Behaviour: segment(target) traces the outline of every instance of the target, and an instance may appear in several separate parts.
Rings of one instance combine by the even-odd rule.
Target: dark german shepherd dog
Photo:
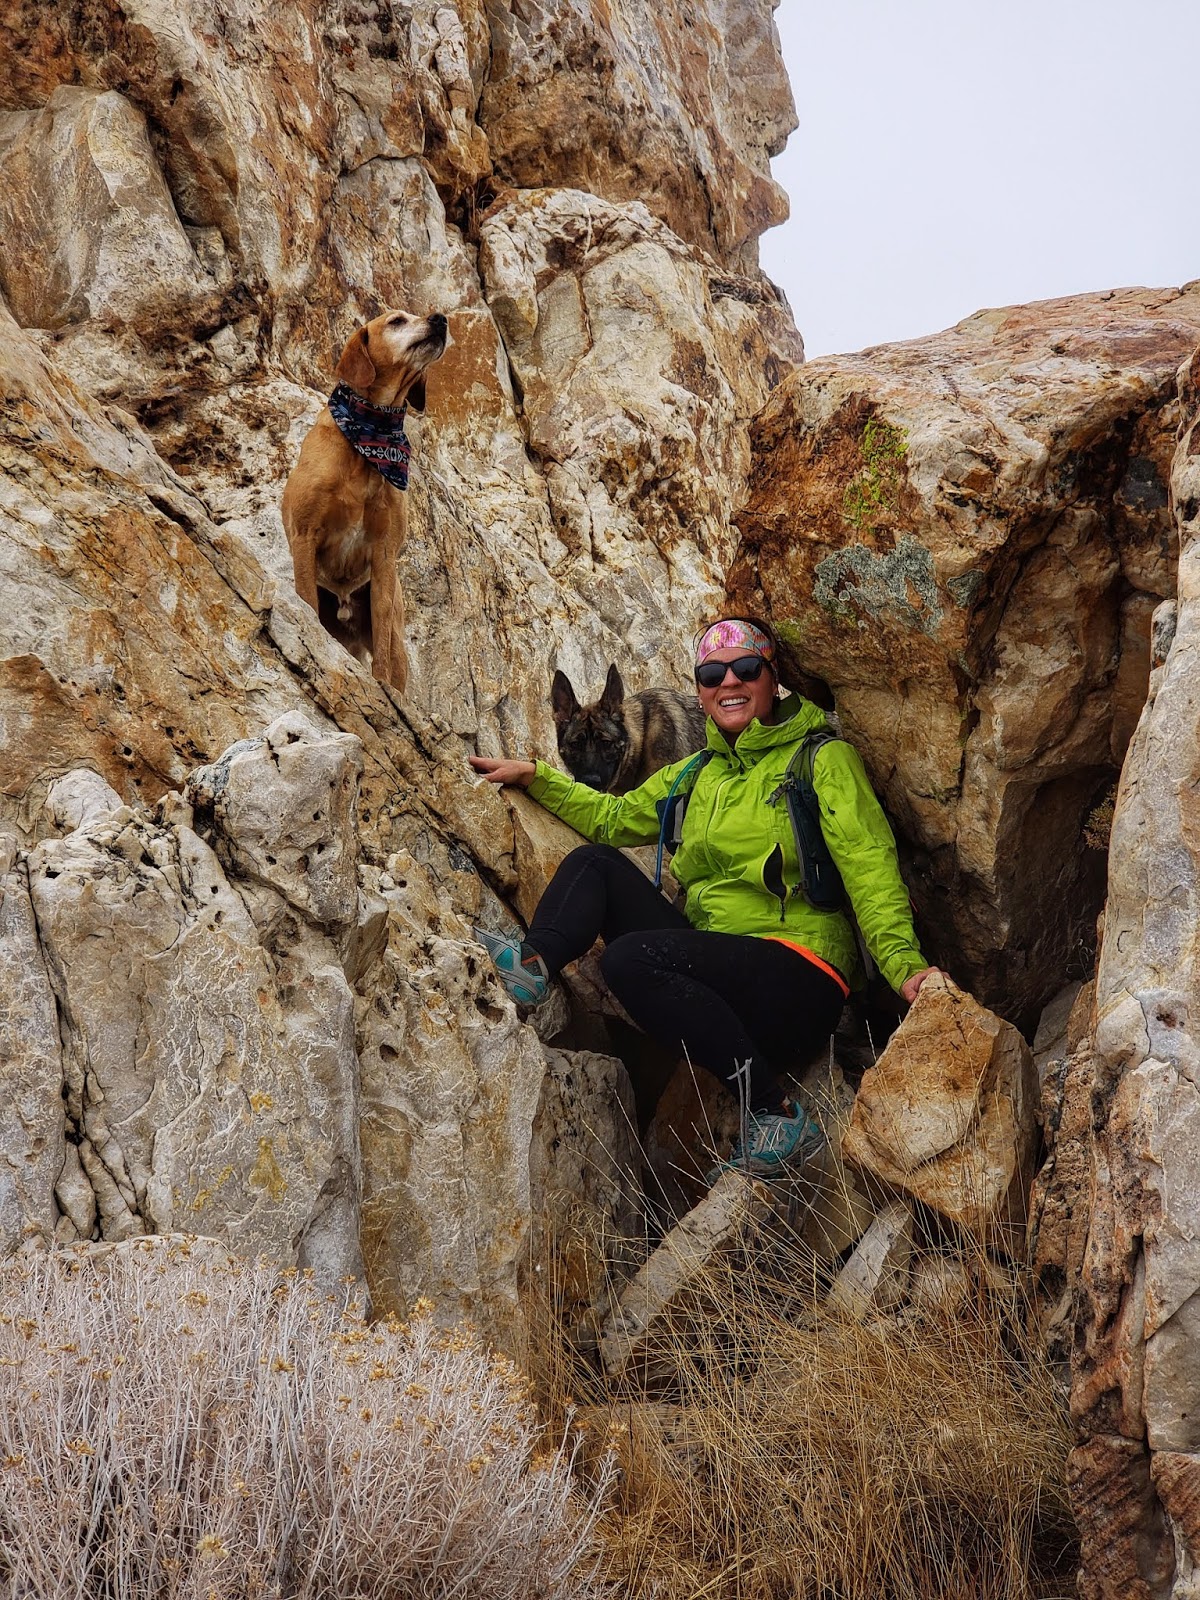
[[[705,741],[705,718],[694,695],[665,688],[653,688],[626,696],[616,665],[609,668],[603,693],[595,704],[580,707],[570,681],[562,671],[554,672],[551,697],[559,751],[566,768],[576,780],[600,791],[622,794],[642,783],[655,770],[703,748]]]

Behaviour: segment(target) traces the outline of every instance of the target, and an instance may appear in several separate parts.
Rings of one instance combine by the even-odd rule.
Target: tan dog
[[[393,308],[361,327],[346,344],[334,373],[340,383],[303,442],[298,460],[283,490],[282,517],[292,555],[296,592],[317,611],[325,628],[361,661],[369,652],[374,676],[404,690],[408,662],[403,645],[403,602],[397,585],[396,562],[407,532],[406,494],[397,482],[406,481],[408,444],[402,432],[403,410],[425,411],[425,372],[442,354],[447,344],[447,319],[439,312],[422,319]]]

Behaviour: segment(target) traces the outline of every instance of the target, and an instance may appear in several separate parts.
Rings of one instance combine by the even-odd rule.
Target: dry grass
[[[788,1229],[749,1255],[714,1268],[661,1333],[643,1370],[654,1374],[653,1384],[607,1381],[573,1348],[566,1307],[550,1271],[543,1337],[556,1354],[541,1363],[541,1400],[548,1414],[561,1417],[566,1396],[579,1403],[595,1438],[609,1437],[620,1462],[616,1495],[600,1526],[606,1576],[631,1600],[1026,1600],[1071,1590],[1075,1538],[1063,1479],[1070,1434],[1063,1399],[1024,1330],[1030,1325],[1019,1278],[982,1258],[949,1260],[960,1291],[939,1307],[856,1321],[825,1306],[828,1272]],[[569,1244],[577,1256],[584,1236],[576,1229]]]
[[[305,1279],[232,1258],[221,1247],[149,1239],[103,1252],[71,1251],[23,1255],[0,1265],[0,1595],[5,1600],[394,1600],[411,1596],[484,1600],[574,1600],[597,1593],[589,1563],[596,1503],[580,1501],[572,1487],[570,1451],[546,1447],[520,1373],[460,1332],[444,1332],[420,1309],[410,1322],[368,1325],[356,1311],[319,1298]]]

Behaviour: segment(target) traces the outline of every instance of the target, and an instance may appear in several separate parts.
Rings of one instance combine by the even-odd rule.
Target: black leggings
[[[749,1074],[749,1106],[754,1111],[777,1111],[783,1103],[776,1070],[806,1063],[829,1041],[843,1006],[843,992],[834,979],[793,949],[771,938],[697,931],[628,858],[610,845],[588,845],[577,848],[562,861],[537,908],[525,942],[544,960],[552,976],[586,952],[599,936],[606,943],[600,966],[609,988],[639,1027],[672,1049],[682,1046],[691,1061],[726,1081],[736,1094],[738,1069]]]

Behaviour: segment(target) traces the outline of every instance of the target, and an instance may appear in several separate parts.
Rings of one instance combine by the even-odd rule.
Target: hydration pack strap
[[[815,757],[820,748],[839,737],[832,729],[816,729],[805,737],[789,764],[783,781],[769,797],[768,803],[775,804],[785,798],[802,876],[799,890],[814,909],[842,911],[849,921],[866,981],[874,975],[875,967],[843,883],[821,830],[819,801],[814,780]]]
[[[657,845],[654,887],[661,890],[664,848],[669,848],[673,854],[679,842],[687,793],[677,795],[684,782],[691,774],[693,778],[712,756],[711,750],[703,750],[692,757],[678,773],[664,800],[657,803],[660,825]]]

